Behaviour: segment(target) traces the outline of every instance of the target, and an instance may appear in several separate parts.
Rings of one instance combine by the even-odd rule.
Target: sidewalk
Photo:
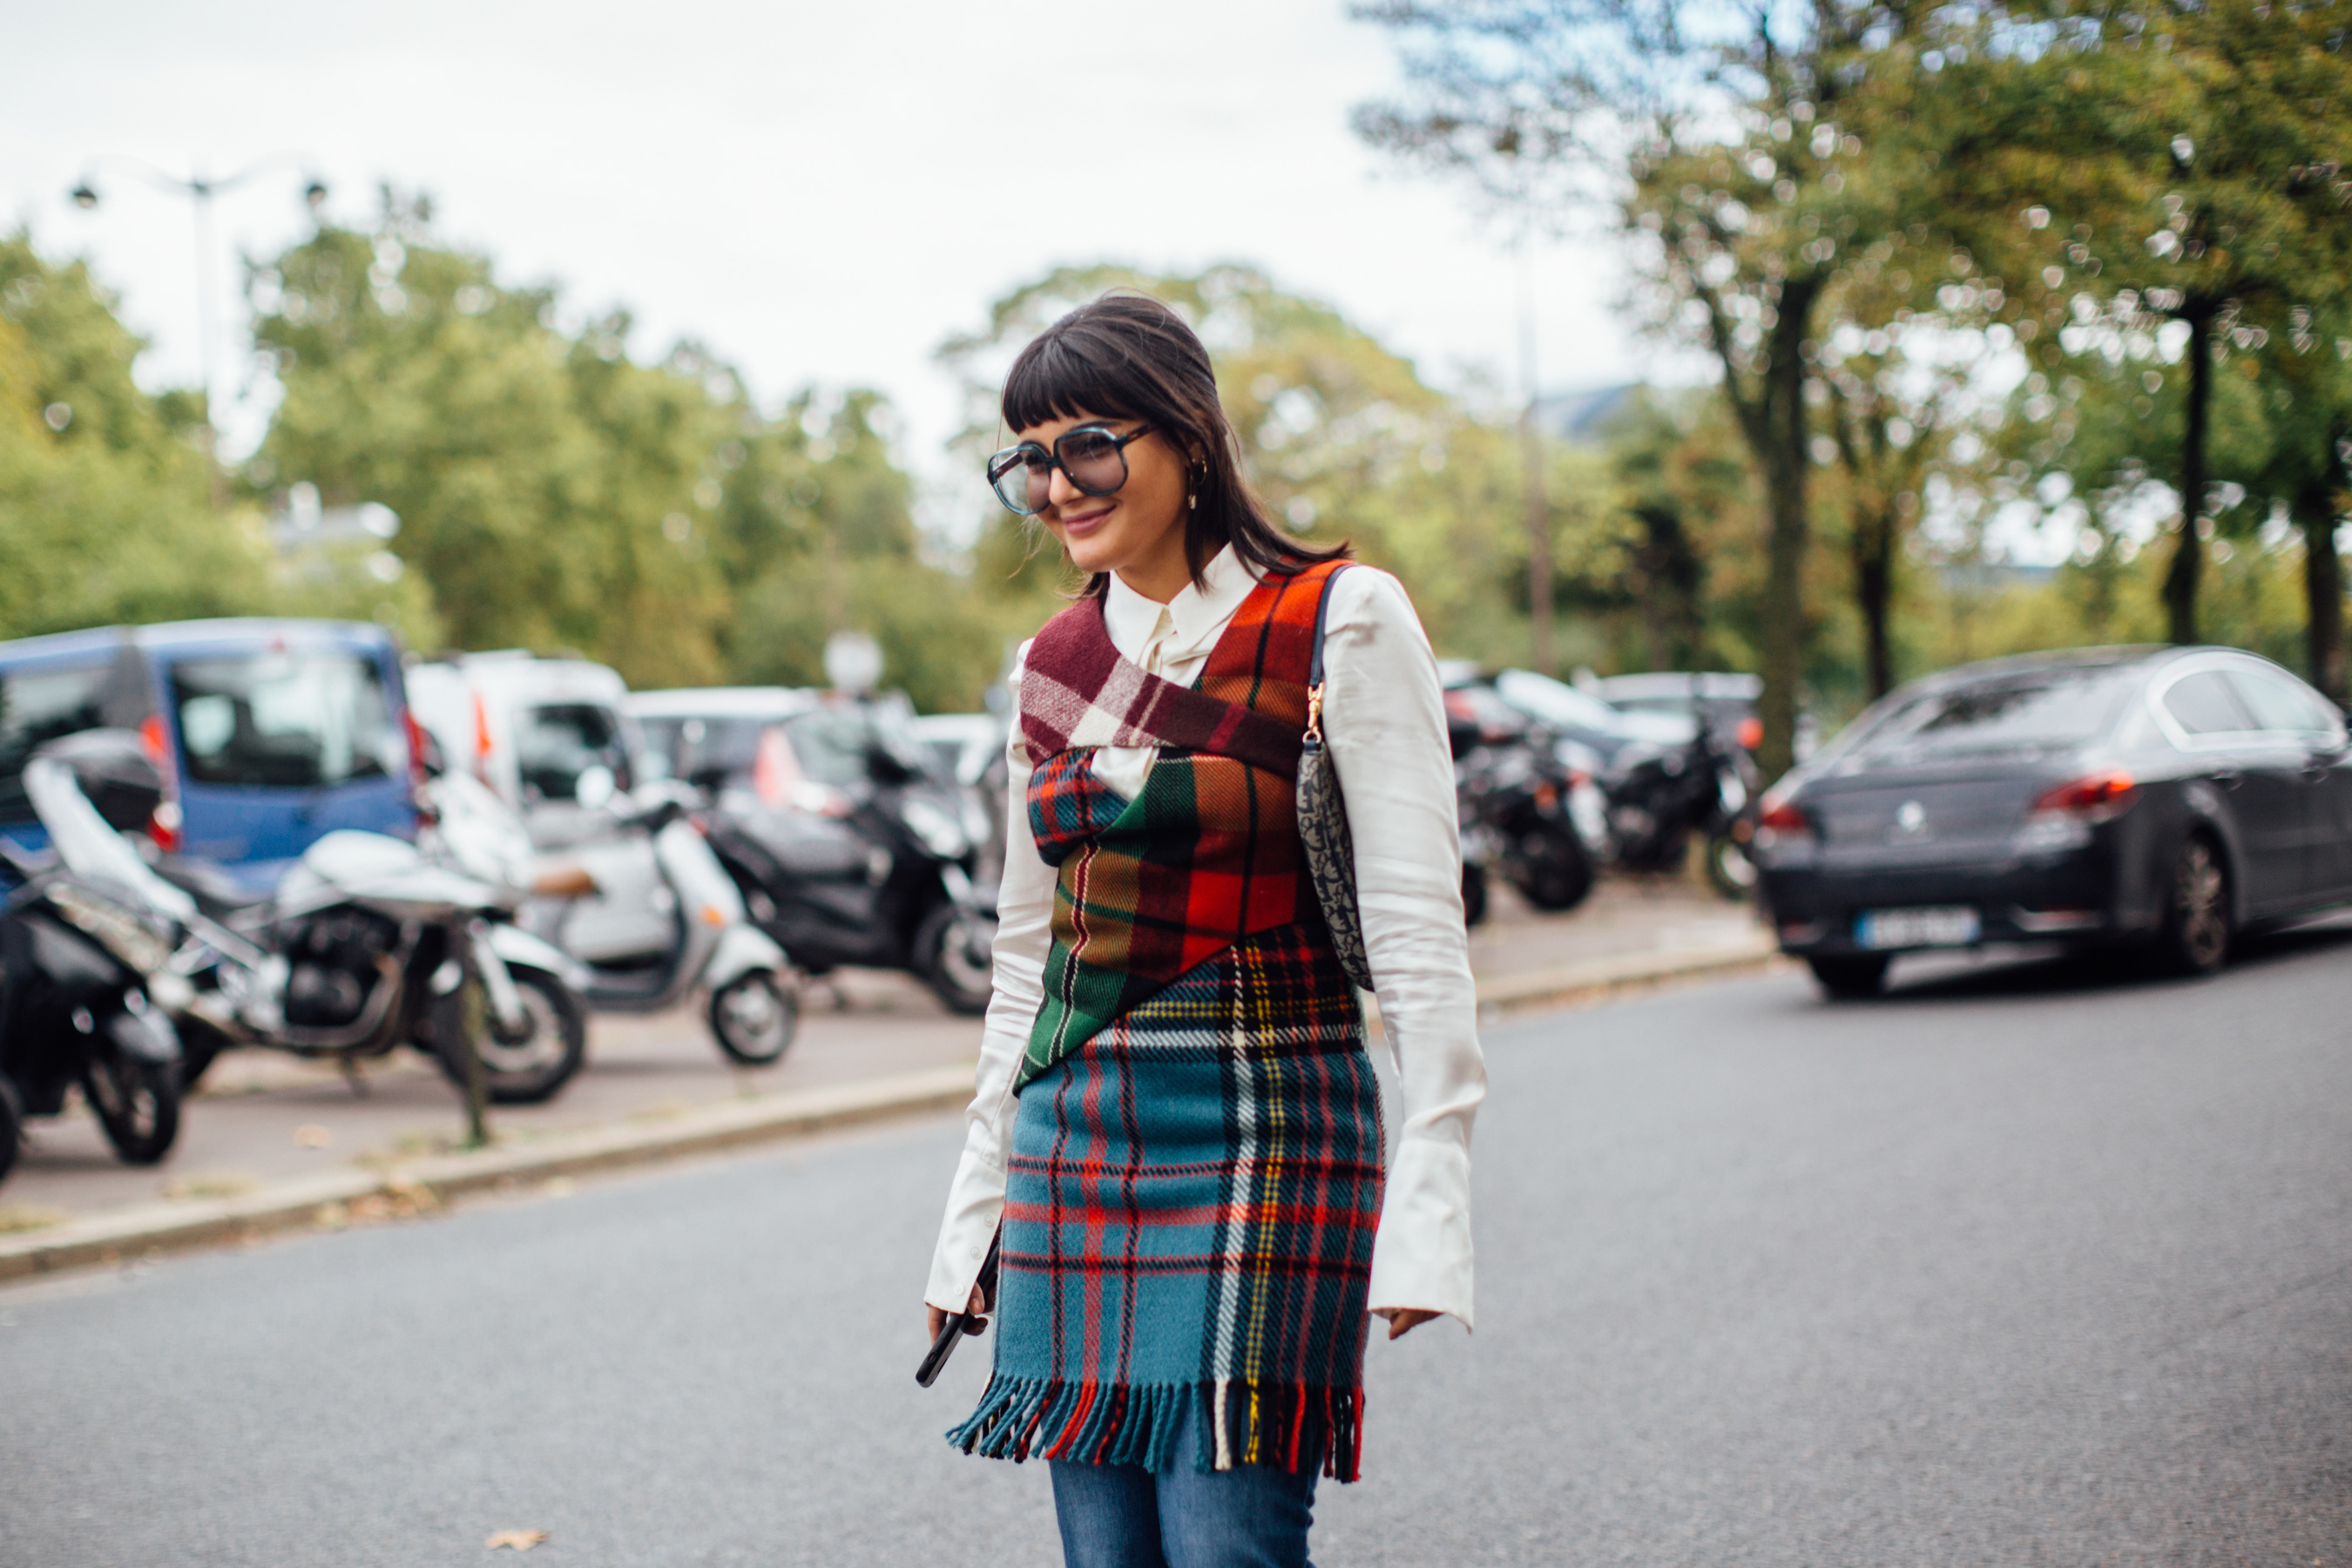
[[[782,1063],[758,1070],[734,1066],[719,1052],[697,1011],[592,1019],[587,1066],[551,1104],[493,1109],[495,1148],[462,1152],[463,1109],[439,1072],[411,1051],[369,1065],[362,1099],[336,1069],[252,1049],[225,1055],[184,1109],[179,1142],[161,1167],[121,1166],[84,1109],[31,1122],[23,1155],[0,1191],[0,1278],[301,1223],[407,1215],[459,1194],[808,1131],[853,1120],[953,1107],[967,1096],[981,1024],[949,1014],[907,976],[852,971],[807,989],[799,1038]],[[1538,915],[1503,892],[1471,943],[1483,1012],[1570,1001],[1696,973],[1769,963],[1770,943],[1745,907],[1724,904],[1682,880],[1606,880],[1577,911]]]

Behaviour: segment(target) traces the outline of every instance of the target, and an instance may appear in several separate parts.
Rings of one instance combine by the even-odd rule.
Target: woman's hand
[[[1385,1308],[1375,1310],[1375,1314],[1387,1320],[1389,1326],[1388,1338],[1392,1341],[1402,1337],[1417,1326],[1443,1315],[1436,1311],[1413,1309]]]
[[[972,1290],[968,1310],[969,1313],[964,1331],[968,1335],[977,1335],[984,1331],[987,1319],[980,1315],[988,1310],[987,1299],[977,1285]],[[928,1339],[935,1342],[945,1325],[949,1315],[943,1310],[927,1303],[928,1320]]]

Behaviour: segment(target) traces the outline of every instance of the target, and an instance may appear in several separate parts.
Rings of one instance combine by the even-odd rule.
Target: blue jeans
[[[1132,1465],[1101,1465],[1053,1461],[1050,1466],[1066,1568],[1312,1568],[1307,1552],[1317,1473],[1297,1474],[1251,1464],[1221,1472],[1195,1469],[1197,1415],[1188,1407],[1175,1439],[1171,1468],[1154,1472]]]

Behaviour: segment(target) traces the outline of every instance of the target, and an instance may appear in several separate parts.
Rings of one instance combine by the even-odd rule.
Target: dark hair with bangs
[[[1196,586],[1209,563],[1225,545],[1257,574],[1289,571],[1352,553],[1349,542],[1318,551],[1276,526],[1242,472],[1238,436],[1221,405],[1209,354],[1193,331],[1164,302],[1138,291],[1113,291],[1064,315],[1024,349],[1008,374],[1001,405],[1005,421],[1015,432],[1055,419],[1083,416],[1143,421],[1187,458],[1197,505],[1186,512],[1185,554]],[[1108,592],[1108,574],[1095,574],[1083,592],[1090,596]]]

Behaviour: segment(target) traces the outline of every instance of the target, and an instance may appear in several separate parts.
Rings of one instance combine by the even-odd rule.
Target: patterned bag
[[[1364,942],[1353,867],[1352,837],[1339,782],[1319,728],[1324,689],[1324,632],[1331,582],[1340,574],[1335,569],[1325,578],[1317,608],[1310,660],[1308,713],[1297,765],[1296,799],[1298,831],[1309,877],[1340,967],[1360,990],[1374,989]]]

